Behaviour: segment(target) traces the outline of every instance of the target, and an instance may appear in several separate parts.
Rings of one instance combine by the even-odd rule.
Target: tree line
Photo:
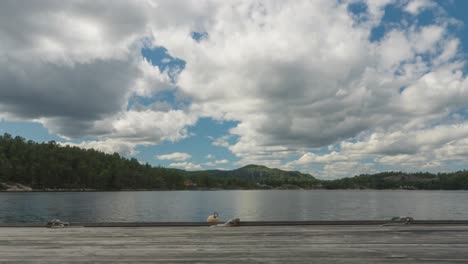
[[[42,143],[37,143],[18,136],[13,138],[10,134],[4,134],[0,139],[0,182],[11,182],[23,184],[36,189],[86,189],[109,190],[134,189],[184,189],[184,176],[179,171],[158,167],[153,167],[147,164],[140,164],[135,158],[127,159],[116,153],[108,154],[91,149],[83,149],[73,146],[63,146],[53,141]]]
[[[446,173],[437,173],[437,174],[425,172],[410,173],[400,172],[384,172],[370,175],[368,174],[364,174],[349,178],[345,178],[329,181],[322,181],[321,183],[323,188],[328,189],[400,189],[433,190],[468,190],[468,172],[466,169],[461,171]]]

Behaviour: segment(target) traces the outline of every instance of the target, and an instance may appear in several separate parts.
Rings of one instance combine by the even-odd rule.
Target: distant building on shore
[[[184,186],[189,187],[195,187],[198,185],[191,180],[185,180],[184,182]]]

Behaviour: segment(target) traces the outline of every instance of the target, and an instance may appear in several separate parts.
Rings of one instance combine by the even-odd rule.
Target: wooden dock
[[[422,224],[414,225],[391,224],[393,225],[296,225],[222,227],[193,226],[171,227],[81,227],[75,226],[53,229],[41,227],[0,227],[0,263],[124,263],[349,263],[468,263],[468,225],[426,225]]]

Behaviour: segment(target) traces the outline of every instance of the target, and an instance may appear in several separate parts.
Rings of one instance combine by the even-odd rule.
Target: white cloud
[[[424,75],[418,80],[408,87],[401,95],[401,104],[404,109],[412,113],[421,114],[427,114],[440,113],[445,111],[449,113],[458,111],[462,108],[466,107],[466,100],[464,100],[468,95],[468,81],[460,69],[455,68],[451,65],[443,66]]]
[[[192,156],[189,154],[188,153],[174,152],[175,153],[160,155],[155,156],[160,160],[170,160],[183,161],[191,158]]]
[[[376,161],[382,164],[391,165],[401,167],[401,166],[412,169],[421,170],[425,170],[441,166],[440,162],[429,157],[420,155],[413,155],[399,154],[401,155],[389,156],[384,156]]]
[[[257,163],[275,167],[297,167],[321,171],[325,174],[340,173],[358,166],[355,171],[371,170],[380,165],[415,167],[421,165],[434,169],[448,164],[447,156],[455,160],[467,153],[454,142],[466,147],[465,115],[461,113],[467,109],[468,86],[460,42],[449,28],[457,22],[438,11],[440,7],[434,1],[366,1],[367,11],[359,21],[348,9],[349,1],[240,1],[153,1],[117,2],[111,6],[101,1],[70,3],[54,1],[28,4],[27,9],[22,2],[1,3],[0,10],[0,87],[11,87],[0,91],[0,108],[3,116],[40,122],[51,131],[67,138],[93,138],[77,145],[111,151],[134,153],[136,146],[158,144],[164,141],[178,141],[190,136],[187,127],[194,125],[201,116],[221,121],[234,121],[238,124],[230,130],[228,135],[212,140],[213,145],[227,148],[239,158],[238,165]],[[185,69],[172,81],[167,71],[162,72],[141,57],[141,46],[163,46],[173,56],[186,61]],[[387,24],[381,20],[388,4],[416,16],[423,10],[433,11],[437,18],[429,25],[407,20]],[[175,106],[159,100],[158,94],[168,90],[190,103],[175,110]],[[134,96],[158,99],[152,106],[128,105]],[[373,28],[380,25],[385,29],[381,38],[371,41]],[[199,42],[190,38],[191,32],[206,32],[206,37]],[[329,147],[332,151],[318,155],[315,150]],[[201,166],[180,161],[179,166]]]
[[[162,73],[160,72],[159,68],[153,66],[144,58],[139,65],[139,69],[141,73],[141,77],[136,80],[134,86],[134,93],[138,96],[149,97],[161,91],[168,90],[173,88],[170,78],[167,71]]]
[[[117,1],[111,5],[103,1],[65,3],[53,1],[45,1],[40,3],[30,3],[12,2],[0,4],[0,86],[9,88],[0,90],[0,110],[10,119],[33,120],[41,123],[52,132],[67,138],[94,138],[75,145],[97,148],[109,152],[133,153],[136,145],[158,144],[163,141],[175,141],[187,137],[186,126],[196,123],[196,116],[176,110],[135,111],[127,107],[132,96],[151,97],[162,91],[174,88],[167,72],[162,72],[142,58],[140,50],[152,36],[148,29],[151,17],[163,12],[172,12],[169,5],[165,11],[154,8],[146,1],[136,2]]]
[[[422,9],[423,10],[429,8],[435,7],[436,5],[433,1],[429,0],[410,0],[404,8],[405,11],[414,15],[416,15],[420,13]]]
[[[448,29],[451,19],[441,16],[431,25],[403,24],[385,32],[380,40],[374,42],[368,41],[373,27],[379,24],[385,7],[391,1],[368,1],[370,21],[355,23],[346,6],[326,1],[296,1],[287,5],[279,3],[250,4],[244,3],[218,9],[213,21],[203,29],[208,33],[208,38],[199,43],[193,42],[185,43],[176,37],[160,39],[160,43],[188,62],[187,67],[181,74],[178,81],[181,90],[193,99],[191,110],[214,118],[237,121],[238,125],[229,131],[234,137],[225,136],[213,141],[214,145],[227,148],[240,158],[238,164],[259,163],[271,166],[285,166],[284,159],[296,155],[300,156],[310,148],[319,148],[343,142],[359,142],[370,134],[379,135],[382,130],[394,135],[399,131],[405,136],[413,130],[428,129],[449,119],[449,115],[466,107],[466,77],[461,73],[462,62],[457,60],[457,42]],[[346,157],[337,150],[337,154],[330,153],[323,157],[316,157],[314,162],[342,162]],[[411,149],[411,145],[396,146],[386,142],[387,152],[420,151]],[[426,2],[404,7],[409,11],[421,10],[433,4]]]
[[[230,145],[228,140],[231,138],[231,135],[227,135],[214,139],[212,139],[212,145],[222,147],[229,147]]]
[[[360,162],[335,162],[329,163],[324,165],[323,171],[321,173],[321,177],[332,178],[347,177],[366,173],[370,173],[375,172],[372,168],[372,164],[368,164]]]
[[[345,156],[337,152],[334,151],[329,154],[319,155],[309,152],[308,152],[304,154],[297,160],[289,163],[289,165],[296,165],[315,164],[313,163],[322,164],[338,162],[343,162],[349,159]]]
[[[175,162],[177,163],[173,163],[169,164],[169,167],[173,167],[180,168],[186,170],[200,170],[203,168],[200,165],[191,163],[192,162]]]
[[[101,151],[110,154],[114,153],[118,153],[127,156],[133,156],[137,154],[137,151],[134,149],[135,145],[129,142],[119,140],[111,139],[105,139],[103,140],[94,140],[84,141],[79,143],[65,142],[58,144],[65,145],[74,146],[87,149],[93,149]]]
[[[95,136],[98,140],[84,141],[75,144],[65,143],[85,148],[94,148],[108,153],[118,152],[125,155],[135,155],[135,146],[142,145],[152,145],[161,143],[163,141],[175,142],[190,136],[187,127],[193,125],[197,119],[192,115],[185,113],[180,110],[173,110],[166,112],[161,112],[149,110],[139,111],[134,111],[130,110],[116,115],[109,118],[94,122],[88,132],[91,135]],[[45,119],[41,122],[53,130],[56,126],[53,119]]]
[[[457,166],[462,166],[468,155],[467,147],[468,143],[468,123],[451,125],[441,125],[430,128],[406,131],[402,130],[388,133],[375,133],[365,137],[357,142],[350,142],[344,141],[339,144],[339,150],[324,154],[306,153],[296,160],[287,163],[285,167],[298,167],[311,170],[314,166],[322,166],[321,170],[317,171],[318,175],[324,177],[350,176],[359,173],[382,170],[379,165],[390,166],[391,169],[403,169],[409,171],[416,171],[427,170],[432,171],[455,170],[448,165]]]
[[[216,160],[212,162],[207,162],[202,165],[209,166],[218,166],[220,164],[228,164],[229,162],[229,160],[225,159],[221,159],[223,160]]]

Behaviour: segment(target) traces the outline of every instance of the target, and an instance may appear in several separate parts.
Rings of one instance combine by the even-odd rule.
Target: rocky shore
[[[33,191],[33,189],[31,187],[17,183],[7,183],[4,182],[0,183],[0,191],[15,192],[22,192]]]

